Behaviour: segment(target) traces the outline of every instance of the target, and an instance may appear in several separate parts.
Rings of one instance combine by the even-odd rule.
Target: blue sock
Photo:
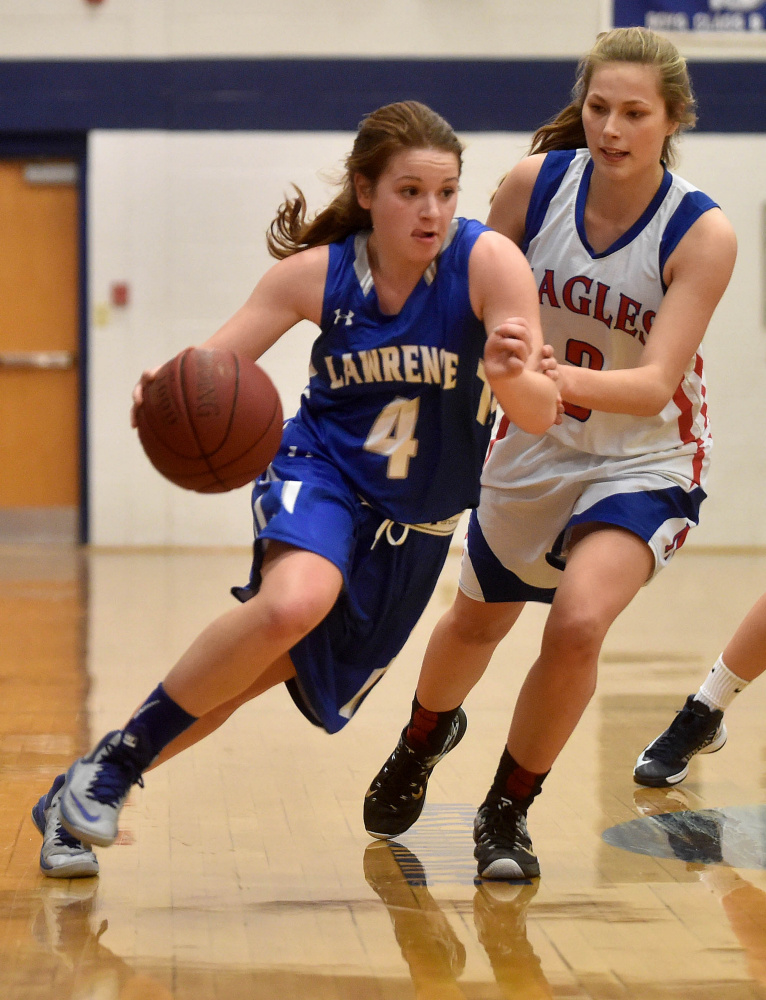
[[[137,710],[124,728],[123,733],[130,733],[138,738],[138,744],[141,748],[141,765],[144,770],[169,743],[193,724],[197,719],[185,711],[172,699],[167,695],[161,683]]]

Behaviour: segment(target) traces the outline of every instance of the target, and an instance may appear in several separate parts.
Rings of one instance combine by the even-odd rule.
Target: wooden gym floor
[[[432,625],[453,595],[459,556],[452,556],[429,610],[396,664],[345,731],[331,739],[306,723],[280,688],[246,707],[212,738],[155,772],[131,795],[118,845],[100,853],[101,878],[64,881],[43,878],[37,869],[38,839],[29,810],[54,776],[104,732],[119,725],[206,621],[230,605],[229,586],[247,579],[248,551],[92,551],[30,545],[0,548],[0,999],[225,1000],[286,998],[383,1000],[704,998],[730,1000],[766,997],[766,682],[753,684],[728,711],[729,743],[721,753],[696,759],[686,783],[669,792],[640,789],[630,777],[635,755],[667,724],[700,679],[766,581],[766,553],[683,552],[621,617],[605,645],[598,693],[531,813],[530,828],[544,873],[535,884],[475,883],[470,829],[473,813],[495,771],[518,684],[535,654],[545,610],[530,606],[466,704],[470,727],[462,745],[436,770],[422,820],[396,844],[371,843],[361,824],[361,805],[366,785],[393,746],[407,714],[423,649]]]

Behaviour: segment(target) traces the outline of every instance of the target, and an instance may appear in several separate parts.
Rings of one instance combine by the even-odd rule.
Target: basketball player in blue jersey
[[[603,33],[581,63],[571,104],[534,135],[531,154],[510,171],[496,193],[487,222],[519,245],[532,266],[541,304],[544,335],[559,360],[559,381],[565,412],[562,422],[540,436],[501,421],[483,473],[481,503],[471,517],[457,598],[435,629],[427,650],[410,719],[394,752],[368,790],[364,810],[367,832],[383,838],[402,834],[419,816],[429,771],[448,748],[453,725],[465,726],[461,705],[528,600],[551,603],[539,656],[524,681],[494,782],[480,808],[474,826],[475,854],[481,876],[504,879],[537,877],[540,868],[527,830],[527,811],[593,694],[601,645],[610,625],[643,585],[665,566],[697,521],[704,494],[710,439],[701,340],[733,270],[736,248],[732,227],[712,200],[668,170],[678,133],[694,123],[693,99],[684,61],[671,43],[647,29],[629,28]]]
[[[344,186],[333,202],[309,222],[301,193],[281,207],[269,233],[269,248],[278,261],[262,278],[245,304],[204,346],[232,350],[256,360],[284,333],[306,318],[321,328],[311,353],[310,380],[297,416],[286,424],[281,450],[253,491],[255,553],[249,586],[235,589],[242,603],[207,627],[122,729],[107,734],[88,756],[76,762],[35,806],[32,817],[44,836],[41,865],[45,874],[62,877],[95,874],[98,864],[89,844],[111,845],[124,799],[145,770],[215,730],[239,705],[284,681],[300,710],[330,734],[344,727],[400,650],[433,591],[461,511],[478,503],[480,473],[491,430],[494,394],[508,418],[534,436],[543,432],[559,415],[556,362],[544,357],[536,290],[529,266],[514,243],[479,223],[455,217],[463,148],[446,121],[420,103],[404,102],[381,108],[363,120],[348,162]],[[147,371],[134,392],[134,407],[141,406],[142,388],[154,373]]]

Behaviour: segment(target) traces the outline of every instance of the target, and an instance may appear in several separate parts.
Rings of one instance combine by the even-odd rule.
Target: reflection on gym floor
[[[545,609],[530,607],[465,705],[470,725],[464,741],[434,773],[422,819],[396,842],[369,841],[360,822],[363,790],[394,743],[406,715],[427,637],[454,592],[458,556],[451,556],[436,596],[402,656],[345,731],[331,739],[306,723],[281,689],[240,710],[216,735],[150,775],[129,801],[118,845],[99,854],[101,876],[70,881],[46,879],[38,871],[39,838],[28,811],[53,777],[105,730],[117,726],[206,621],[229,605],[228,588],[247,574],[248,551],[103,551],[34,545],[2,548],[0,562],[0,993],[3,1000],[234,1000],[280,996],[321,1000],[537,1000],[541,998],[741,1000],[766,996],[766,800],[763,726],[766,684],[753,683],[728,712],[729,743],[721,753],[694,761],[684,784],[668,790],[639,788],[631,780],[637,752],[664,727],[715,657],[766,579],[766,554],[684,553],[619,619],[603,653],[599,691],[530,814],[530,831],[543,868],[540,881],[515,883],[483,882],[476,877],[470,824],[496,766],[516,693],[538,644]],[[717,580],[716,607],[710,609],[706,580]]]

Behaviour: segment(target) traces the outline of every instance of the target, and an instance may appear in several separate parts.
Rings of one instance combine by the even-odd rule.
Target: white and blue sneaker
[[[48,877],[65,879],[91,877],[99,874],[98,860],[90,847],[70,834],[61,824],[59,805],[65,777],[63,774],[56,777],[50,790],[42,796],[32,809],[32,819],[43,838],[39,862],[42,873]]]
[[[127,731],[118,730],[107,734],[89,755],[77,760],[67,772],[60,803],[62,824],[70,834],[90,844],[109,847],[117,838],[119,815],[133,784],[143,785],[141,774],[149,763],[140,738]]]

